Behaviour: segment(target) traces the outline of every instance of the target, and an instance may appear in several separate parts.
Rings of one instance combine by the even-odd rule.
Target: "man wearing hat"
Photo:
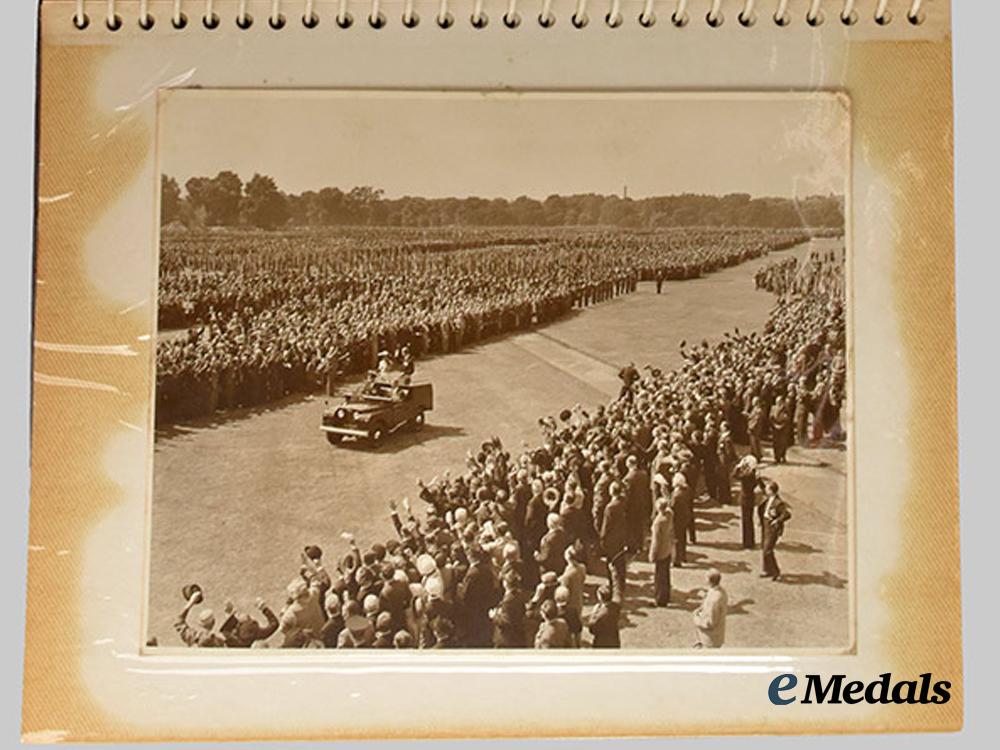
[[[522,648],[526,647],[525,628],[525,617],[527,600],[522,590],[516,573],[511,572],[502,576],[503,596],[500,602],[494,609],[490,610],[490,616],[494,627],[493,638],[493,645],[497,648]]]
[[[341,631],[338,641],[338,648],[367,648],[373,645],[375,637],[374,627],[369,619],[359,614],[353,614],[345,619],[345,628]]]
[[[232,602],[227,602],[226,607],[227,618],[220,627],[220,633],[224,638],[226,646],[232,648],[250,648],[257,642],[267,640],[279,628],[279,622],[275,614],[266,604],[263,599],[257,598],[256,607],[265,616],[266,624],[262,625],[248,614],[244,613],[237,613]]]
[[[382,587],[379,593],[380,608],[391,615],[394,630],[402,629],[406,623],[406,614],[409,608],[411,596],[408,577],[404,571],[394,567],[392,563],[384,562],[381,569]]]
[[[559,616],[558,606],[555,601],[550,599],[541,603],[540,612],[542,620],[537,631],[534,644],[536,649],[565,648],[571,647],[571,637],[568,625],[564,619]]]
[[[299,578],[292,581],[287,588],[288,603],[281,612],[280,628],[285,637],[285,645],[298,644],[303,637],[310,638],[318,637],[325,620],[324,614],[320,603],[320,583],[314,579],[308,584],[303,579]]]
[[[331,588],[331,579],[329,574],[322,565],[322,550],[317,545],[307,545],[304,549],[301,557],[303,565],[303,577],[308,581],[316,581],[319,594],[319,601],[322,601],[326,593]]]
[[[610,587],[603,585],[597,591],[598,602],[593,608],[588,618],[588,629],[593,637],[592,648],[620,648],[620,615],[621,607],[620,603],[614,600]]]
[[[174,626],[183,642],[187,645],[193,647],[225,647],[225,642],[223,638],[213,632],[215,624],[215,617],[211,609],[203,609],[199,614],[197,620],[197,627],[192,627],[187,624],[187,617],[192,608],[203,601],[202,590],[195,584],[184,587],[183,592],[186,599],[185,605],[179,614]]]

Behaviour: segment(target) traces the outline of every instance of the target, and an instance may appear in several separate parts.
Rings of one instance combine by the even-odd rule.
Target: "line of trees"
[[[843,196],[820,195],[797,199],[768,197],[754,198],[742,192],[721,196],[685,194],[634,199],[601,194],[551,195],[543,200],[521,196],[513,200],[502,198],[427,198],[407,196],[394,199],[385,198],[382,190],[365,185],[345,191],[333,186],[297,194],[282,192],[272,177],[256,174],[245,184],[235,172],[221,171],[214,177],[191,177],[182,188],[172,176],[161,176],[161,219],[163,226],[178,222],[188,227],[247,226],[270,229],[286,226],[339,226],[352,225],[429,227],[458,225],[473,226],[614,226],[645,229],[676,226],[739,226],[768,228],[823,227],[843,228],[844,221]]]

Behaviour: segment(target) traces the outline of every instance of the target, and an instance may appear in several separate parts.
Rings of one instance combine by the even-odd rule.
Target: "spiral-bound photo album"
[[[40,8],[32,465],[23,729],[25,741],[603,736],[956,730],[962,723],[961,597],[959,583],[949,4],[939,0],[236,0],[42,1]]]

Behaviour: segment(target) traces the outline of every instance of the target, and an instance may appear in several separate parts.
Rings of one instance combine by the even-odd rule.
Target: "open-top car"
[[[338,444],[346,438],[364,440],[373,446],[378,446],[391,434],[402,428],[419,429],[423,426],[426,412],[433,409],[433,386],[429,383],[399,385],[391,383],[375,382],[369,384],[359,393],[347,395],[341,404],[325,409],[321,426],[331,444]]]

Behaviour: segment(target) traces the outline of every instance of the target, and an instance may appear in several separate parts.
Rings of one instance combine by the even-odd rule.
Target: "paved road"
[[[174,643],[172,625],[184,583],[197,582],[208,592],[208,605],[220,610],[226,597],[246,607],[260,594],[277,608],[285,585],[297,572],[299,549],[313,542],[333,553],[341,549],[340,532],[353,531],[362,543],[390,536],[387,501],[415,495],[415,481],[443,470],[462,471],[465,452],[495,433],[511,448],[538,443],[537,419],[578,402],[589,407],[618,393],[617,369],[628,359],[669,369],[681,365],[678,342],[714,339],[735,326],[747,330],[761,327],[774,298],[754,289],[752,277],[759,260],[700,279],[667,283],[659,296],[651,284],[642,284],[638,292],[583,311],[545,328],[418,363],[418,376],[434,382],[436,407],[422,433],[398,433],[377,453],[351,447],[331,448],[318,430],[323,398],[292,399],[269,408],[176,428],[156,436],[150,577],[149,632],[163,644]],[[734,644],[832,645],[846,643],[846,578],[843,457],[839,469],[782,467],[802,488],[802,497],[789,497],[797,511],[786,542],[790,559],[806,561],[819,583],[771,584],[766,594],[734,592],[734,600],[754,598],[754,627],[740,627],[734,616]],[[690,646],[688,604],[675,611],[633,611],[625,634],[626,644]],[[704,565],[717,561],[734,574],[756,566],[754,555],[726,549],[725,541],[736,538],[728,510],[704,509],[705,540],[722,546],[695,550]],[[788,608],[771,599],[793,600],[820,617],[797,619],[791,633],[767,630],[770,622],[788,630]],[[680,572],[677,584],[692,599],[704,573],[696,569]],[[754,574],[737,576],[751,593],[761,586]],[[832,624],[824,603],[829,599],[845,616]],[[634,585],[643,586],[644,566],[636,566]],[[781,254],[805,255],[810,248],[804,245]],[[827,458],[806,456],[805,463],[834,463]]]

